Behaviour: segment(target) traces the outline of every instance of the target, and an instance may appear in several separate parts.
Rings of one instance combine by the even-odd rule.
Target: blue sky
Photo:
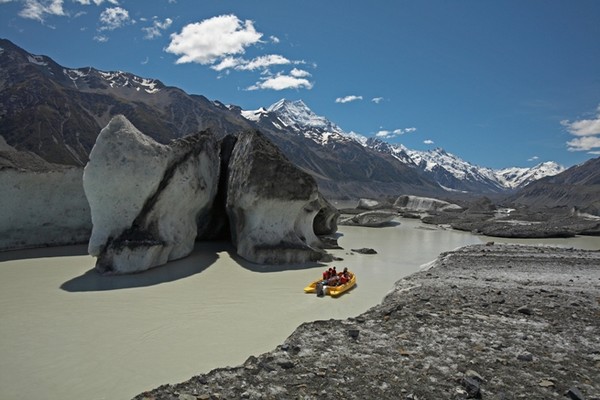
[[[344,129],[422,150],[439,146],[472,163],[488,167],[531,166],[544,161],[554,160],[568,167],[600,155],[600,0],[552,0],[386,1],[305,0],[301,2],[259,0],[0,0],[0,35],[35,54],[45,54],[67,67],[93,66],[102,70],[123,70],[226,103],[252,109],[270,105],[280,99],[301,99],[318,114],[325,116]]]

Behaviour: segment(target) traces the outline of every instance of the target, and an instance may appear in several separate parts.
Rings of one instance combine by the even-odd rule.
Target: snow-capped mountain
[[[269,136],[291,161],[311,174],[318,180],[319,189],[335,198],[378,196],[401,193],[418,193],[424,195],[433,195],[441,191],[436,183],[420,172],[416,166],[401,161],[393,154],[376,150],[367,145],[368,139],[357,134],[344,132],[341,128],[324,117],[316,115],[303,101],[290,101],[283,99],[269,107],[251,111],[240,111],[241,115],[255,123],[260,130]]]
[[[345,142],[349,140],[348,136],[341,128],[324,117],[316,115],[302,100],[291,101],[283,99],[266,108],[262,108],[252,111],[241,111],[242,115],[249,120],[263,125],[269,125],[277,130],[288,131],[297,135],[301,135],[321,145],[326,145],[331,142]]]
[[[354,138],[356,140],[364,146],[372,149],[380,153],[389,154],[391,155],[399,161],[408,165],[412,167],[417,167],[414,159],[410,156],[409,151],[411,151],[401,144],[395,145],[390,144],[380,139],[371,137],[369,138],[356,134],[352,134],[350,137]]]
[[[505,188],[498,179],[493,169],[477,166],[465,161],[453,154],[447,152],[440,148],[436,148],[428,151],[421,151],[409,150],[408,153],[416,164],[423,170],[431,173],[436,181],[447,190],[477,191],[483,187],[490,192],[499,192],[504,190]]]
[[[498,178],[503,184],[506,187],[513,189],[523,187],[532,182],[547,176],[554,176],[566,170],[564,167],[553,161],[541,163],[531,168],[518,168],[520,167],[507,168],[495,171]]]
[[[509,197],[509,201],[530,206],[561,207],[567,207],[581,213],[587,214],[600,215],[600,156],[563,171],[557,175],[545,177],[532,182]],[[553,164],[545,167],[554,168]]]
[[[301,135],[317,144],[333,146],[337,143],[346,143],[350,140],[380,155],[385,155],[410,168],[419,169],[447,192],[476,192],[497,193],[522,187],[531,182],[546,176],[554,175],[564,170],[563,167],[553,162],[542,163],[532,168],[510,168],[499,170],[474,165],[440,148],[427,151],[410,150],[401,144],[391,144],[376,138],[370,138],[354,133],[345,132],[338,126],[324,117],[316,115],[302,100],[292,101],[283,99],[268,107],[253,111],[241,111],[244,117],[259,124],[262,128],[269,127],[288,134]]]
[[[321,129],[327,131],[342,133],[343,131],[337,126],[324,117],[316,115],[302,100],[290,101],[283,99],[270,106],[267,110],[267,112],[275,113],[278,117],[278,120],[285,126],[291,127],[294,129],[303,129],[310,127]]]

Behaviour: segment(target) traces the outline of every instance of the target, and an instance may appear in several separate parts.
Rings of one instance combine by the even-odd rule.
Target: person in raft
[[[347,267],[345,267],[343,271],[339,273],[340,280],[340,284],[342,284],[342,285],[348,282],[351,278],[351,276],[349,272]]]
[[[340,282],[340,277],[336,274],[337,275],[332,275],[327,281],[326,285],[329,286],[337,286]]]
[[[335,267],[331,268],[329,268],[329,269],[323,272],[323,280],[326,281],[333,277],[337,275],[337,272]]]
[[[347,266],[343,271],[338,273],[335,266],[323,272],[323,284],[330,286],[335,286],[347,283],[350,280],[351,276],[349,272]]]

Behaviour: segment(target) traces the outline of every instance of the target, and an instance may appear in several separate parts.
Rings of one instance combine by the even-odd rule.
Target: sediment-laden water
[[[218,367],[241,364],[248,356],[268,351],[281,342],[302,322],[319,319],[344,318],[361,313],[379,302],[397,280],[418,270],[419,266],[436,258],[439,253],[469,244],[495,239],[483,238],[462,232],[434,230],[414,220],[400,220],[401,224],[384,228],[341,227],[339,243],[345,249],[332,252],[345,260],[321,266],[288,268],[257,266],[234,257],[231,247],[221,242],[199,244],[190,257],[141,274],[125,276],[101,277],[91,271],[95,260],[87,255],[85,246],[0,253],[0,398],[89,399],[126,399],[164,383],[175,383]],[[338,299],[303,294],[302,288],[331,264],[357,272],[358,286]],[[571,239],[525,241],[531,244],[539,243],[591,249],[600,249],[600,238],[579,237]],[[351,254],[350,248],[371,247],[378,251],[377,255]]]

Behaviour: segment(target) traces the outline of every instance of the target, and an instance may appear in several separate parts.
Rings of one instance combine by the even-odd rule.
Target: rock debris
[[[318,321],[303,324],[274,350],[256,357],[252,356],[239,367],[217,369],[179,384],[165,385],[139,395],[135,399],[368,399],[600,399],[600,252],[548,247],[494,244],[469,246],[440,255],[432,267],[400,280],[379,305],[354,318]]]

